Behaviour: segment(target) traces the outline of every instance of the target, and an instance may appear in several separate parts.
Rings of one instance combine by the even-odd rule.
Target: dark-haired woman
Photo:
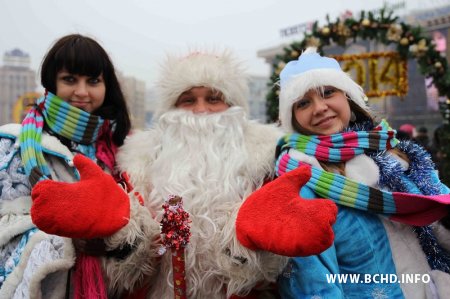
[[[131,127],[126,102],[115,73],[114,67],[107,53],[94,39],[78,34],[73,34],[59,38],[44,57],[41,68],[41,82],[45,90],[45,94],[28,113],[21,124],[9,124],[0,126],[0,298],[63,298],[70,295],[76,298],[107,298],[98,258],[90,257],[88,248],[97,243],[104,244],[101,239],[85,240],[83,235],[79,236],[80,240],[62,237],[39,230],[35,225],[35,219],[30,216],[30,208],[32,204],[31,193],[36,184],[46,180],[73,182],[79,180],[80,176],[74,157],[77,153],[96,162],[109,175],[118,178],[114,170],[116,149],[121,146]],[[126,223],[110,227],[108,232],[103,232],[104,237],[121,229]],[[90,273],[96,275],[94,283],[90,285],[84,284]],[[56,218],[64,215],[51,215]],[[115,205],[113,197],[110,202]],[[89,270],[83,269],[89,266]]]

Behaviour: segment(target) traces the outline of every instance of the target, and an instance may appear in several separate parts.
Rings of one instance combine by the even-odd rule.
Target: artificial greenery
[[[297,59],[304,49],[310,46],[317,47],[319,52],[323,53],[323,46],[338,45],[344,47],[358,40],[372,40],[385,45],[393,45],[402,59],[416,59],[420,72],[426,77],[431,77],[440,96],[450,97],[450,72],[447,61],[435,48],[430,37],[425,33],[421,27],[415,27],[400,21],[398,17],[393,15],[393,12],[382,9],[377,13],[362,11],[359,18],[348,17],[344,18],[337,18],[333,23],[327,15],[325,26],[319,26],[318,22],[314,23],[310,32],[305,33],[304,39],[292,43],[283,49],[283,53],[276,55],[273,65],[273,70],[269,84],[270,88],[267,97],[267,116],[270,121],[278,121],[278,100],[279,88],[277,83],[279,79],[279,74],[287,62]],[[441,113],[444,119],[444,130],[441,130],[441,139],[446,145],[450,144],[449,122],[450,118],[450,100],[440,104]],[[450,184],[450,145],[443,149],[444,162],[444,170],[441,176]]]

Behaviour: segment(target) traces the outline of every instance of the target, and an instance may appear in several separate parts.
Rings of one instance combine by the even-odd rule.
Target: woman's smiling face
[[[324,86],[326,87],[309,90],[306,94],[293,104],[293,115],[301,130],[299,133],[310,135],[329,135],[337,133],[343,130],[350,123],[351,112],[347,97],[342,91],[331,86]]]
[[[103,103],[105,99],[106,88],[104,80],[101,74],[97,77],[91,77],[82,75],[72,74],[64,70],[62,70],[57,73],[56,84],[56,95],[63,100],[76,107],[87,112],[91,113],[98,109]]]

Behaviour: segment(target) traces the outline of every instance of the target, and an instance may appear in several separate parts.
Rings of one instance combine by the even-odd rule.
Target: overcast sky
[[[159,63],[165,58],[165,52],[183,53],[190,47],[203,46],[233,49],[241,59],[246,62],[250,74],[269,76],[269,67],[262,58],[257,57],[257,50],[273,47],[291,41],[280,36],[279,30],[309,21],[319,20],[323,25],[326,13],[333,18],[348,9],[355,13],[360,11],[381,8],[385,1],[381,0],[219,0],[37,0],[0,0],[0,54],[18,47],[31,56],[31,68],[38,70],[43,56],[55,40],[60,36],[71,33],[81,33],[96,38],[105,48],[110,55],[116,67],[125,74],[143,80],[151,87],[157,76]],[[450,4],[450,0],[389,0],[389,4],[405,2],[406,10]]]

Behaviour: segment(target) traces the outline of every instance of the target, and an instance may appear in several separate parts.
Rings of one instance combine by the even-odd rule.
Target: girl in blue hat
[[[440,182],[430,157],[424,149],[410,141],[400,141],[395,138],[395,133],[384,120],[377,123],[366,103],[366,98],[361,87],[342,71],[338,62],[334,59],[321,56],[313,48],[309,48],[295,61],[289,62],[280,74],[280,118],[282,126],[287,134],[279,142],[276,169],[279,178],[275,181],[286,190],[295,176],[304,183],[298,191],[301,198],[325,198],[333,200],[338,206],[337,220],[333,227],[335,237],[332,246],[320,255],[292,258],[279,279],[279,289],[283,298],[444,298],[450,294],[450,233],[438,220],[447,216],[447,209],[449,188]],[[260,192],[261,196],[277,196],[263,188]]]

